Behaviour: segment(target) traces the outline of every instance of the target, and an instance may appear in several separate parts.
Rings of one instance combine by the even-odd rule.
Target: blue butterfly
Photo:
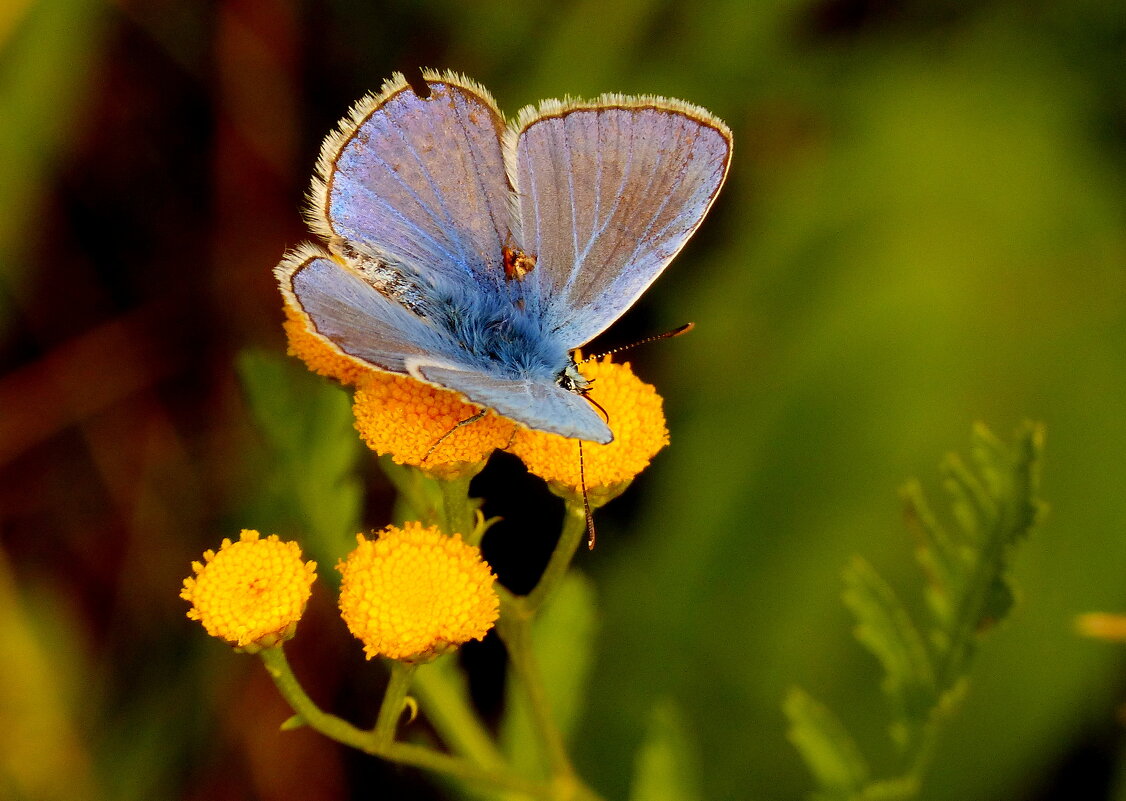
[[[312,331],[338,351],[364,364],[456,391],[471,402],[535,429],[604,444],[614,438],[606,422],[582,396],[588,387],[571,353],[608,327],[636,301],[697,229],[720,189],[729,166],[732,141],[727,125],[699,107],[663,97],[604,95],[593,101],[549,100],[523,110],[507,124],[487,90],[460,75],[426,71],[429,97],[418,96],[400,73],[356,105],[323,144],[311,192],[307,221],[328,247],[306,244],[287,254],[275,270],[283,294]]]

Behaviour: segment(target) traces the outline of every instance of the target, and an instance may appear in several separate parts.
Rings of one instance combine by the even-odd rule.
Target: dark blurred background
[[[1126,698],[1126,648],[1078,639],[1071,620],[1084,610],[1126,611],[1126,14],[1120,0],[958,2],[939,0],[360,2],[356,0],[4,0],[0,16],[0,797],[16,799],[314,799],[440,797],[420,776],[353,755],[307,732],[277,733],[288,713],[259,665],[206,638],[176,594],[193,558],[241,528],[270,525],[250,510],[270,465],[235,372],[236,355],[250,347],[284,353],[281,305],[270,271],[285,249],[308,237],[299,210],[321,139],[353,102],[397,70],[449,67],[484,83],[509,115],[540,98],[618,92],[677,96],[707,107],[731,124],[737,145],[728,185],[698,236],[607,340],[613,345],[695,320],[693,335],[631,353],[638,371],[665,395],[673,444],[628,494],[600,514],[600,547],[578,559],[601,595],[597,661],[575,751],[581,772],[610,798],[625,799],[634,752],[655,700],[670,699],[683,711],[707,799],[797,799],[812,785],[786,738],[780,700],[795,682],[837,708],[880,766],[890,755],[876,662],[853,641],[839,576],[851,553],[865,554],[913,602],[920,584],[895,491],[912,474],[937,496],[936,465],[943,452],[964,448],[976,419],[1007,436],[1024,417],[1047,422],[1046,523],[1015,558],[1022,603],[982,651],[965,707],[942,740],[925,799],[1126,799],[1126,741],[1116,709]],[[330,707],[370,709],[380,678],[343,634],[324,584],[292,650],[314,696]],[[516,508],[488,547],[516,585],[549,545],[553,527]],[[364,525],[380,527],[389,517],[391,490],[366,455]],[[503,457],[474,487],[502,509],[516,467]],[[488,677],[497,647],[476,648],[478,701],[493,715],[500,692]],[[544,495],[541,520],[559,512]]]

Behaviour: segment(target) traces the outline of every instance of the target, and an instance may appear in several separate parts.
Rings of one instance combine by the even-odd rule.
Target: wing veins
[[[624,195],[633,160],[633,132],[631,128],[630,136],[631,142],[626,163],[623,169],[622,178],[615,196],[613,205],[601,225],[596,227],[586,245],[583,256],[584,263],[590,251],[594,247],[610,225],[621,204],[621,200]],[[575,275],[574,271],[569,277],[566,288],[569,295]],[[599,155],[599,175],[601,175],[601,155]],[[597,197],[600,201],[601,192]]]
[[[665,197],[656,211],[651,217],[646,227],[643,235],[638,238],[637,244],[627,260],[627,263],[633,261],[644,244],[651,238],[650,233],[653,226],[672,200],[674,193],[665,193]],[[689,142],[689,152],[699,137],[699,129],[697,129]],[[678,174],[682,177],[687,168],[687,162],[682,160]],[[661,235],[677,220],[674,216],[661,230]],[[678,139],[678,150],[681,143]]]
[[[446,223],[451,230],[458,230],[455,220],[445,202],[444,195],[438,188],[432,174],[414,145],[405,135],[396,123],[391,125],[392,129],[413,157],[427,183],[437,199],[437,203],[444,215]],[[465,267],[469,266],[464,247],[464,243],[459,235],[457,244],[458,252],[454,258],[455,265]],[[443,227],[440,220],[431,213],[431,218],[439,229]],[[428,210],[433,207],[425,206]],[[457,256],[461,257],[458,263]],[[429,129],[433,131],[432,124]]]
[[[644,241],[644,237],[637,237],[637,244],[631,252],[630,257],[620,262],[608,257],[604,266],[598,273],[599,277],[607,269],[606,265],[613,263],[624,265],[629,265]],[[652,170],[643,192],[637,194],[648,196],[656,180],[658,171]],[[631,126],[630,139],[630,156],[628,167],[632,170],[635,135],[635,126]],[[622,239],[618,237],[611,255],[620,251],[625,243]],[[623,185],[619,195],[619,202],[624,193],[628,172],[623,171]],[[614,213],[617,214],[620,207],[620,201],[615,207]],[[605,224],[609,226],[613,219],[612,215]],[[667,196],[664,203],[668,201]]]
[[[572,275],[578,272],[581,264],[579,257],[578,234],[578,212],[575,195],[573,161],[570,152],[570,139],[568,131],[567,118],[564,118],[561,126],[563,142],[563,152],[566,157],[566,170],[571,211],[572,255]]]
[[[393,217],[397,218],[422,238],[430,242],[436,250],[441,252],[453,263],[457,264],[457,255],[438,239],[422,228],[410,221],[407,216],[379,194],[376,189],[358,181],[354,184],[369,197],[373,199],[383,208],[388,210]],[[436,228],[440,227],[439,221],[431,211],[430,207],[406,181],[396,173],[382,156],[373,152],[370,156],[383,167],[389,176],[412,196],[420,208],[426,211]]]
[[[592,234],[584,251],[584,260],[613,221],[621,205],[629,179],[633,164],[634,154],[635,126],[628,126],[630,143],[627,160],[622,172],[622,177],[612,206],[602,224]],[[572,290],[579,271],[573,268],[564,287],[562,294],[569,296]],[[599,154],[599,163],[601,167],[601,158]],[[598,141],[601,142],[601,134]]]
[[[472,156],[476,151],[475,146],[469,136],[468,127],[465,119],[462,115],[463,109],[459,104],[454,103],[454,111],[460,123],[462,137],[467,146],[466,152],[471,154],[470,161],[476,184],[479,191],[481,200],[490,216],[490,220],[499,240],[502,241],[506,232],[501,229],[495,215],[481,174],[476,161]],[[500,167],[503,169],[503,159]],[[486,257],[486,254],[479,254]],[[488,264],[487,257],[485,263]]]

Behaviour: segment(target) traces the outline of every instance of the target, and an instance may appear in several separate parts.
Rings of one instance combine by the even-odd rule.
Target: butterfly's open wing
[[[509,242],[510,194],[506,181],[500,142],[506,125],[487,90],[455,74],[425,73],[431,96],[419,98],[401,74],[396,74],[379,93],[361,100],[324,143],[311,193],[310,224],[336,248],[336,238],[361,246],[381,260],[412,274],[480,280],[504,283],[503,246]]]
[[[527,379],[505,379],[470,371],[430,364],[422,360],[410,365],[412,374],[439,385],[457,391],[474,403],[494,410],[499,414],[514,419],[534,429],[605,444],[613,439],[610,428],[590,403],[580,395],[566,390],[554,383]]]
[[[696,230],[720,189],[730,161],[731,135],[726,125],[701,108],[663,98],[608,95],[591,102],[548,101],[537,108],[525,108],[507,134],[505,152],[510,181],[517,190],[523,250],[537,257],[536,267],[525,280],[536,282],[531,301],[538,299],[551,327],[569,347],[581,346],[606,328],[636,301]]]
[[[448,342],[427,323],[403,305],[378,291],[355,269],[344,266],[315,246],[305,245],[288,254],[274,271],[288,304],[303,315],[308,328],[319,335],[338,351],[362,362],[367,366],[404,374],[409,373],[408,360],[440,360],[449,350]]]

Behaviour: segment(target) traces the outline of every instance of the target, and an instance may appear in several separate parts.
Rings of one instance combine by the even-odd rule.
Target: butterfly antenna
[[[589,355],[582,359],[582,362],[586,362],[606,356],[618,353],[645,344],[657,341],[674,338],[691,331],[695,326],[694,322],[689,322],[675,329],[663,333],[650,336],[629,344],[617,347],[601,353]]]
[[[580,467],[580,479],[587,530],[587,540],[588,550],[594,550],[596,536],[592,513],[589,502],[589,498],[585,478],[585,471],[582,441],[578,440]]]
[[[473,423],[483,418],[487,413],[488,409],[483,409],[475,415],[458,422],[440,437],[429,449],[421,461],[425,462],[437,449],[445,440],[462,427]]]

